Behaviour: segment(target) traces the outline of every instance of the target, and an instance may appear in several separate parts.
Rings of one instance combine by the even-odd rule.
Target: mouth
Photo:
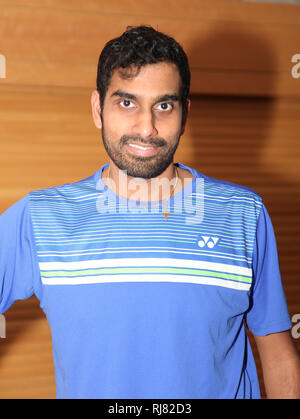
[[[151,145],[145,145],[133,143],[129,143],[127,144],[126,144],[129,150],[133,153],[137,155],[144,156],[149,156],[155,154],[159,148],[159,147]]]

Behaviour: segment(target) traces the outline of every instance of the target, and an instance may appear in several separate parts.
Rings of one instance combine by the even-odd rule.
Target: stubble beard
[[[178,146],[180,138],[179,134],[170,145],[162,138],[149,139],[145,139],[138,135],[134,136],[124,135],[118,140],[118,149],[112,145],[116,142],[110,139],[106,134],[104,126],[102,121],[102,138],[105,149],[110,158],[119,169],[126,172],[128,176],[136,178],[150,179],[159,176],[172,163],[174,155]],[[137,141],[144,144],[157,146],[161,148],[155,156],[144,157],[146,156],[140,156],[128,155],[126,151],[122,152],[122,148],[131,141]],[[165,152],[162,152],[164,148]]]

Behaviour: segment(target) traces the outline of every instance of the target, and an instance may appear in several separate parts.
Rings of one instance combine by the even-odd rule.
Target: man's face
[[[182,118],[182,109],[180,97],[181,84],[180,75],[176,65],[168,63],[159,63],[143,66],[135,77],[123,78],[118,70],[114,71],[106,94],[102,111],[102,134],[104,145],[109,156],[116,166],[121,170],[126,170],[128,175],[133,177],[150,178],[158,176],[172,163],[174,154],[178,145],[180,137],[183,133]]]

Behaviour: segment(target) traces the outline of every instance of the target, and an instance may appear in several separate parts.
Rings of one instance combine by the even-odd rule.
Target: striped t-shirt
[[[274,231],[262,198],[251,189],[209,177],[179,162],[177,167],[190,171],[194,177],[183,189],[169,200],[167,208],[120,198],[102,182],[101,176],[106,164],[88,178],[69,184],[33,191],[10,207],[0,216],[0,313],[4,312],[17,300],[36,295],[51,327],[57,391],[57,398],[145,399],[260,398],[256,369],[245,326],[254,334],[261,335],[288,330],[291,326],[280,274]]]

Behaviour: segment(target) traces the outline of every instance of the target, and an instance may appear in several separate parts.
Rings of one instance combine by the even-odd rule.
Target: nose
[[[134,130],[143,137],[145,138],[150,137],[155,137],[158,133],[157,129],[155,125],[155,118],[151,110],[144,110],[140,112],[138,116],[137,114],[137,118],[135,122]]]

